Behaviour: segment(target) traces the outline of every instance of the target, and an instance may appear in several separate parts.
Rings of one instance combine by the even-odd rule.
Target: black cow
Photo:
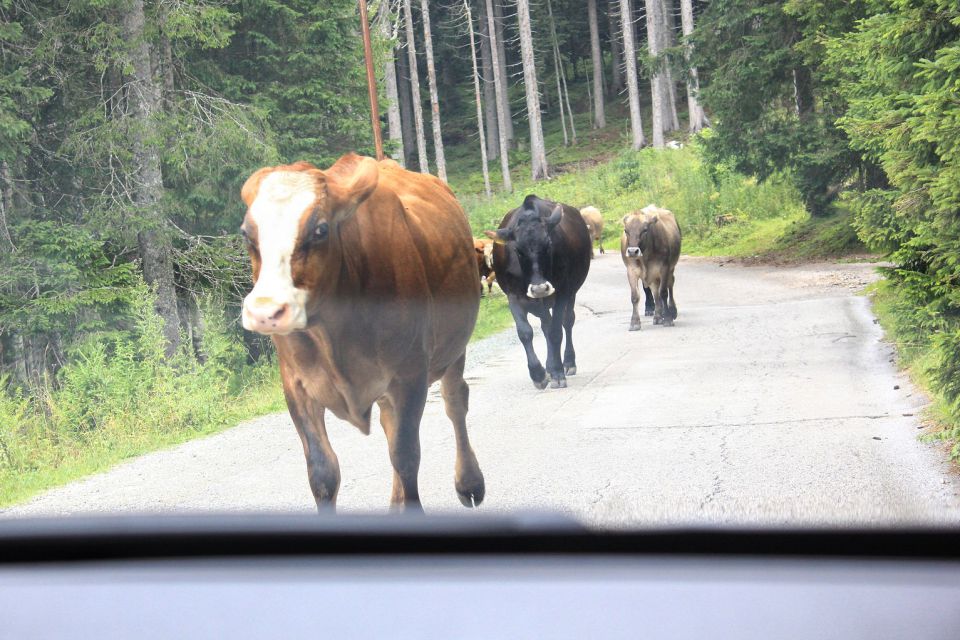
[[[509,306],[516,324],[518,335],[525,349],[530,376],[537,388],[542,389],[550,382],[552,388],[566,388],[566,375],[576,374],[575,354],[572,341],[572,330],[575,319],[574,305],[577,292],[587,277],[592,255],[590,234],[578,210],[570,206],[541,199],[534,195],[527,195],[521,207],[508,212],[497,231],[487,231],[486,235],[495,240],[493,255],[494,269],[501,287],[508,297]],[[528,312],[538,316],[547,341],[548,349],[545,372],[532,346],[533,330],[527,318]],[[560,357],[564,329],[567,340],[562,363]]]

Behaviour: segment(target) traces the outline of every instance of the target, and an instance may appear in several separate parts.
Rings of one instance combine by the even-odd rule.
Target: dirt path
[[[570,513],[587,521],[611,526],[718,522],[779,524],[812,523],[910,523],[960,520],[960,483],[939,447],[918,442],[919,412],[924,400],[894,368],[892,354],[870,312],[868,300],[855,292],[876,276],[867,265],[819,265],[796,267],[749,267],[685,258],[678,267],[676,291],[680,314],[675,328],[653,327],[646,317],[642,331],[629,334],[629,295],[619,255],[609,254],[595,261],[580,297],[575,335],[579,373],[565,390],[536,391],[527,376],[522,349],[512,329],[470,349],[467,374],[471,389],[470,433],[488,484],[483,510],[552,509]],[[286,413],[249,422],[221,434],[133,460],[110,471],[47,493],[2,515],[15,516],[103,511],[203,510],[313,510],[300,444]],[[369,437],[331,417],[328,426],[343,476],[339,505],[342,510],[386,510],[391,478],[384,437],[378,428]],[[461,510],[452,486],[453,436],[436,388],[432,389],[422,428],[421,496],[427,510]]]

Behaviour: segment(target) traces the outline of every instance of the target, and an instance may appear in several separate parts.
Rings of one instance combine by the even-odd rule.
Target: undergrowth
[[[184,348],[170,362],[165,359],[161,321],[152,308],[151,297],[145,287],[132,313],[134,327],[128,332],[90,337],[74,348],[68,363],[57,373],[57,377],[34,389],[7,389],[0,393],[0,506],[19,501],[39,491],[106,468],[126,458],[221,430],[250,417],[284,408],[276,363],[247,364],[245,351],[238,338],[230,334],[216,313],[206,313],[201,360]]]
[[[956,379],[960,357],[957,347],[960,342],[960,330],[955,319],[943,317],[930,319],[936,326],[917,318],[919,306],[893,281],[888,279],[879,282],[872,287],[873,308],[887,336],[896,346],[901,366],[906,368],[913,380],[931,395],[932,402],[929,408],[929,416],[936,425],[936,430],[931,437],[951,443],[951,457],[960,461],[960,394],[946,382]]]

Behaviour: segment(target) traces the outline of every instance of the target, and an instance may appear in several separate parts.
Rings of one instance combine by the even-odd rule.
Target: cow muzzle
[[[549,281],[537,284],[532,284],[528,285],[527,294],[529,298],[535,299],[539,299],[548,297],[554,293],[555,289]]]
[[[627,247],[626,252],[628,257],[642,257],[642,250],[638,247]]]
[[[242,324],[245,329],[267,335],[277,334],[284,335],[306,327],[306,315],[304,306],[291,301],[279,301],[269,297],[256,296],[252,293],[244,299],[242,315]]]

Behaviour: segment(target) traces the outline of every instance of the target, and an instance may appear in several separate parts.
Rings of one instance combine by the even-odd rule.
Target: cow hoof
[[[662,321],[662,325],[666,327],[670,327],[674,326],[674,322],[673,320],[668,318],[669,319],[665,319]]]
[[[550,382],[549,378],[545,377],[544,379],[538,382],[539,381],[534,381],[534,385],[538,390],[542,390],[546,388],[547,384]]]
[[[478,472],[478,476],[469,480],[465,479],[456,483],[456,489],[458,497],[462,505],[468,508],[473,508],[479,506],[483,501],[485,494],[485,485],[483,476]]]
[[[664,319],[655,317],[653,321],[654,326],[655,325],[659,325],[663,324],[663,320]]]
[[[552,379],[549,386],[553,389],[564,388],[568,387],[567,386],[566,380],[562,378],[558,379]]]
[[[577,369],[575,365],[570,365],[572,366],[567,366],[564,368],[564,372],[566,376],[571,376],[576,375],[577,371]]]
[[[629,330],[630,331],[637,331],[641,330],[641,325],[638,323],[634,324],[631,324]]]
[[[653,316],[655,312],[654,309],[645,309],[645,311],[644,315],[647,316]]]

